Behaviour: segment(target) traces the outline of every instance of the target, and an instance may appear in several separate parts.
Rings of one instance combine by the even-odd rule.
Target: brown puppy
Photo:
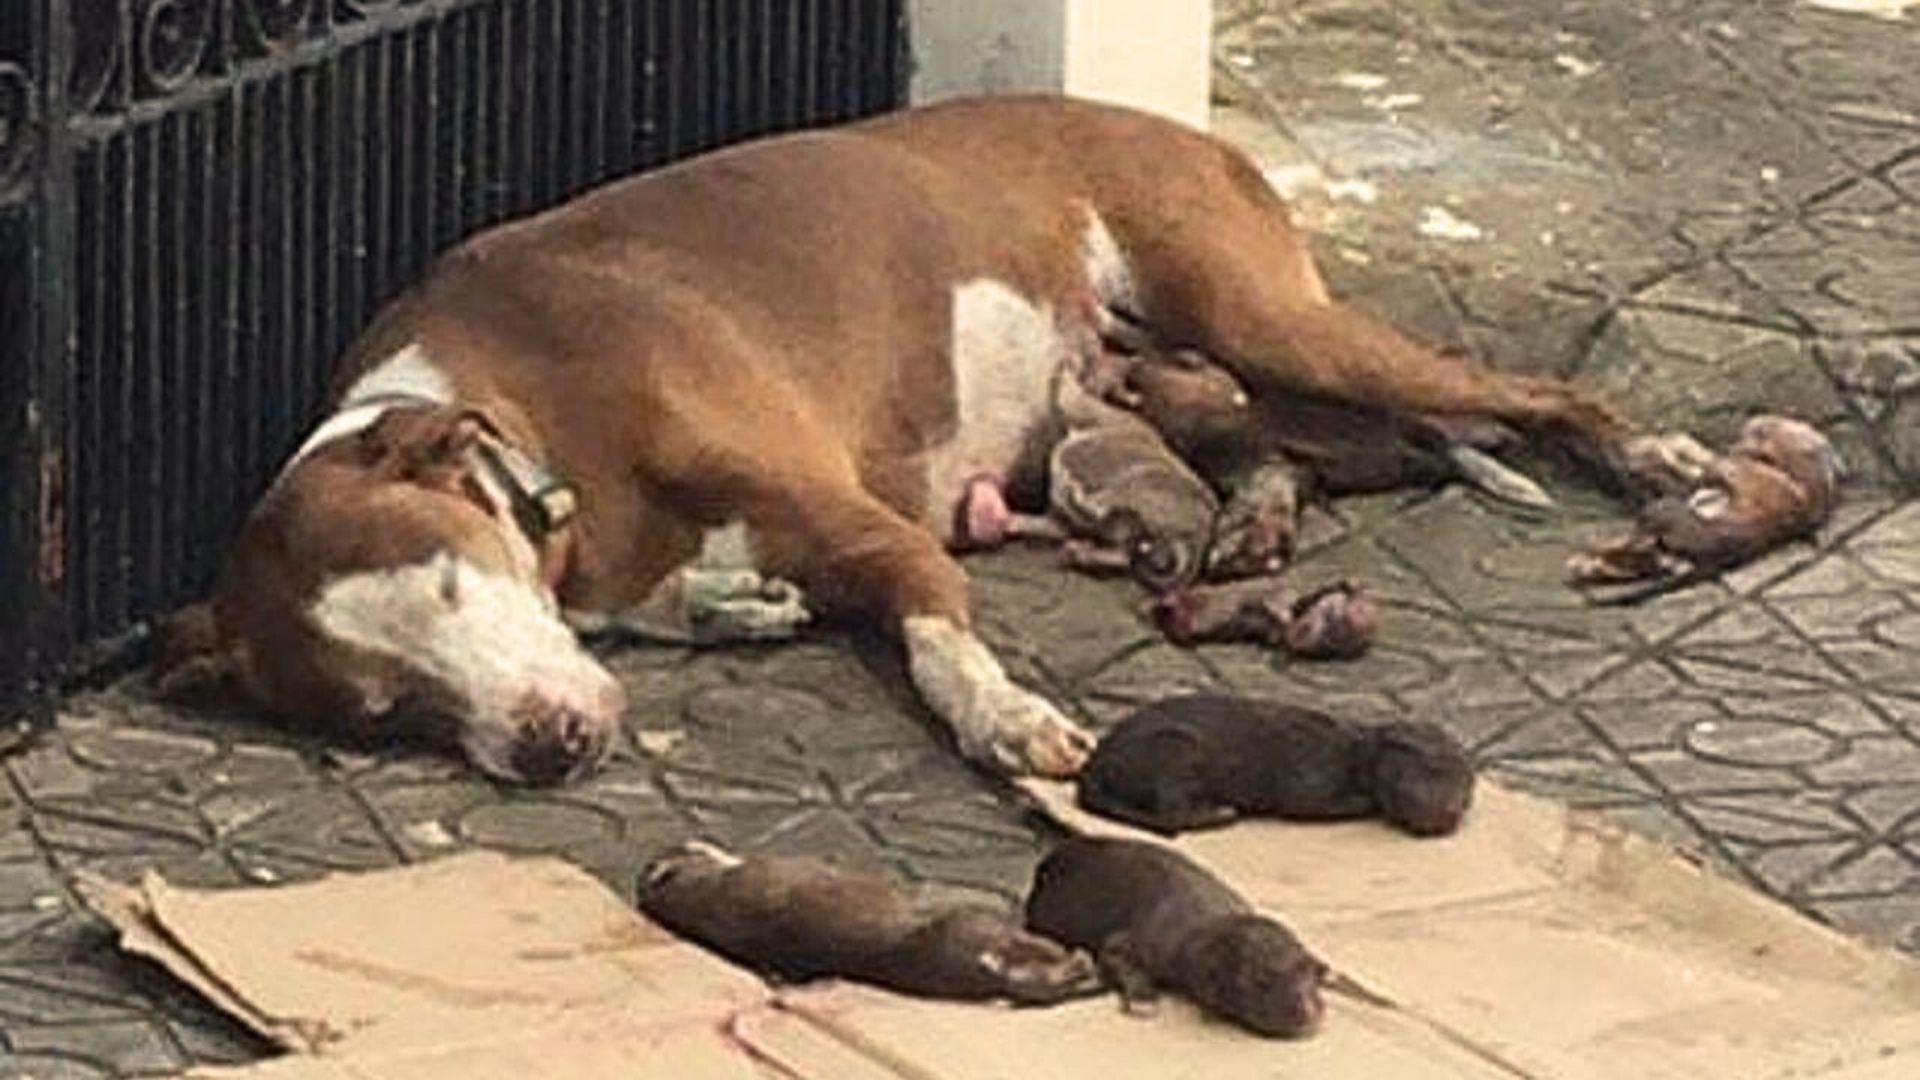
[[[1304,478],[1298,466],[1274,449],[1262,410],[1234,376],[1193,349],[1146,350],[1131,357],[1117,392],[1108,399],[1137,411],[1162,437],[1164,441],[1216,489],[1224,500],[1206,556],[1204,574],[1210,581],[1277,573],[1292,559]]]
[[[919,908],[886,879],[840,869],[818,859],[778,857],[737,858],[706,844],[692,844],[652,862],[643,874],[638,891],[639,908],[660,924],[740,963],[791,980],[842,977],[922,996],[959,999],[1005,999],[1022,1004],[1047,1004],[1098,990],[1094,970],[1087,957],[1023,930],[1008,912],[981,905],[957,905],[931,910]]]
[[[1758,416],[1747,421],[1737,441],[1724,456],[1697,459],[1676,468],[1667,482],[1689,487],[1654,499],[1642,508],[1630,533],[1570,557],[1567,567],[1568,583],[1580,585],[1656,580],[1685,583],[1743,563],[1788,542],[1811,536],[1830,516],[1837,503],[1844,466],[1830,443],[1820,432],[1803,422],[1778,416]]]
[[[1074,946],[1097,950],[1102,974],[1130,1008],[1152,1000],[1162,988],[1187,997],[1205,1011],[1269,1037],[1296,1038],[1313,1034],[1325,1012],[1320,990],[1329,970],[1279,921],[1255,913],[1249,904],[1206,870],[1174,851],[1135,840],[1075,838],[1058,845],[1038,866],[1025,908],[1028,929]]]
[[[1414,836],[1445,835],[1458,827],[1471,801],[1474,773],[1471,761],[1454,738],[1430,722],[1405,721],[1376,726],[1353,725],[1311,709],[1258,699],[1217,695],[1194,695],[1153,702],[1128,717],[1103,738],[1078,779],[1077,802],[1088,811],[1164,834],[1220,826],[1248,814],[1302,820],[1333,820],[1378,815]]]
[[[1069,564],[1089,571],[1125,571],[1156,594],[1184,585],[1199,576],[1220,506],[1209,486],[1138,416],[1110,404],[1080,380],[1094,380],[1093,368],[1112,359],[1098,349],[1091,351],[1079,376],[1063,376],[1056,392],[1058,418],[1064,430],[1048,456],[1046,486],[1051,519],[1013,512],[1003,481],[983,474],[966,481],[954,513],[954,544],[962,549],[994,547],[1016,537],[1079,538],[1064,547]],[[1108,385],[1112,379],[1099,379],[1093,385]]]
[[[1340,580],[1295,598],[1277,579],[1264,578],[1218,585],[1196,585],[1157,597],[1152,606],[1152,616],[1165,635],[1179,645],[1211,641],[1251,641],[1284,649],[1302,659],[1355,659],[1367,652],[1378,632],[1379,609],[1369,593],[1356,583]]]

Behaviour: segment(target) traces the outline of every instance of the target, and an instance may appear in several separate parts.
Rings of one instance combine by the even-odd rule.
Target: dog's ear
[[[233,685],[239,672],[238,652],[222,639],[211,604],[197,603],[157,619],[154,628],[154,659],[150,679],[159,697],[175,700],[224,692]]]
[[[488,428],[484,419],[474,412],[395,410],[381,417],[360,434],[359,445],[364,463],[390,472],[393,477],[435,487],[452,487],[466,468],[467,455]]]

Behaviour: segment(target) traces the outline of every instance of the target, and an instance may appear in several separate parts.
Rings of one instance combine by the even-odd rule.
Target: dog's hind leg
[[[1616,464],[1630,427],[1599,400],[1559,379],[1508,374],[1416,344],[1386,324],[1329,298],[1300,233],[1290,222],[1286,208],[1248,161],[1227,152],[1209,178],[1197,183],[1185,202],[1158,201],[1144,213],[1118,208],[1111,222],[1146,320],[1161,340],[1207,352],[1259,392],[1305,394],[1343,403],[1419,413],[1481,415],[1566,439]]]

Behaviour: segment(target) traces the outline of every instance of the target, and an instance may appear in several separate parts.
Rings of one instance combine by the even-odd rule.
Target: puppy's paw
[[[1005,997],[1019,1004],[1046,1005],[1099,992],[1103,988],[1091,958],[1081,952],[1067,952],[1051,942],[1022,937],[980,955],[980,963],[1001,981]]]
[[[1689,435],[1681,432],[1641,436],[1628,440],[1623,447],[1625,471],[1629,479],[1657,493],[1674,494],[1690,490],[1702,481],[1719,456]]]

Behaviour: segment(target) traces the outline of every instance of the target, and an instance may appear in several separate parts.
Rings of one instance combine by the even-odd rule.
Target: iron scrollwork
[[[269,52],[294,46],[313,22],[316,9],[324,5],[325,0],[231,0],[235,8],[235,24],[239,45],[251,53]]]
[[[133,101],[172,94],[199,78],[220,76],[242,57],[270,54],[292,48],[316,29],[324,29],[332,20],[336,7],[344,12],[375,11],[392,6],[392,0],[71,0],[72,50],[70,101],[75,113],[113,112]]]
[[[35,87],[30,72],[20,65],[0,61],[0,201],[21,193],[33,155],[33,149],[37,136]]]
[[[138,0],[140,9],[133,39],[135,59],[135,84],[140,95],[169,93],[183,86],[198,74],[210,51],[213,38],[215,6],[214,0]]]
[[[69,92],[70,109],[82,113],[95,112],[107,108],[113,97],[126,24],[125,0],[74,0],[68,9],[72,33],[72,53]]]

